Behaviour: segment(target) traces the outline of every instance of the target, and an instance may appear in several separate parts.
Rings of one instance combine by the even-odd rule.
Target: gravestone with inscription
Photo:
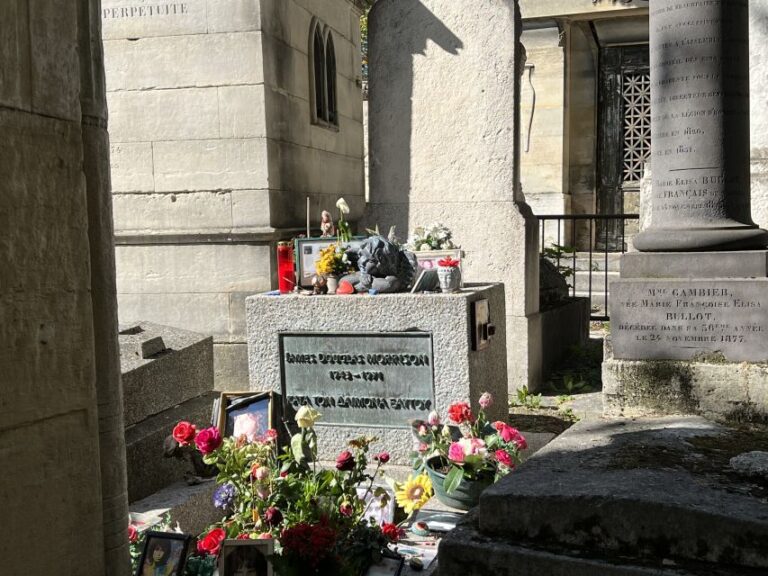
[[[753,224],[750,206],[749,127],[748,11],[747,0],[657,0],[651,5],[652,161],[651,225],[633,239],[637,252],[622,256],[621,279],[611,284],[611,342],[603,371],[605,409],[608,414],[655,412],[697,412],[721,419],[745,419],[768,412],[763,400],[768,390],[768,378],[756,367],[768,361],[768,233]]]
[[[342,295],[311,297],[291,295],[278,296],[252,295],[246,301],[250,389],[274,391],[288,420],[301,405],[311,406],[323,415],[317,426],[321,459],[333,460],[352,438],[363,434],[379,437],[378,448],[390,451],[393,464],[409,465],[413,442],[409,421],[426,418],[433,409],[445,416],[450,403],[469,400],[475,408],[482,392],[490,392],[497,400],[488,412],[493,421],[506,417],[507,381],[504,290],[502,284],[470,286],[455,294],[430,294]]]

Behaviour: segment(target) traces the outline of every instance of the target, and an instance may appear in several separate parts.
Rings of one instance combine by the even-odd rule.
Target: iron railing
[[[639,220],[639,214],[608,215],[590,214],[570,214],[568,215],[538,215],[540,231],[540,251],[543,256],[547,248],[553,248],[548,256],[560,271],[568,270],[572,272],[567,278],[572,296],[576,296],[579,289],[583,290],[583,284],[579,286],[578,273],[588,273],[586,293],[590,300],[592,321],[606,321],[610,319],[608,303],[609,295],[609,254],[626,253],[626,222]],[[553,222],[557,233],[547,242],[547,224]],[[593,296],[602,292],[603,306],[598,309],[593,304]],[[587,270],[578,268],[578,260],[583,260],[586,256]],[[600,282],[602,274],[602,290],[596,287]],[[598,269],[601,257],[603,262],[602,270]],[[588,225],[579,227],[580,222]],[[570,236],[567,240],[562,236]],[[564,247],[564,251],[556,247]],[[598,276],[595,282],[594,275]]]

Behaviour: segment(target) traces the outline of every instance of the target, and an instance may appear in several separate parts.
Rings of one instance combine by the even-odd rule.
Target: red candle
[[[278,282],[279,290],[281,294],[286,294],[292,292],[295,285],[294,256],[293,248],[291,242],[279,242],[277,248],[277,260]]]

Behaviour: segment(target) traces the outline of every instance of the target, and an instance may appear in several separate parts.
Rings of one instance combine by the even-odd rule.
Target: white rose
[[[295,416],[295,420],[300,428],[305,429],[312,428],[317,420],[323,415],[309,406],[303,405],[297,412]]]
[[[336,207],[344,214],[348,214],[350,212],[350,208],[346,202],[343,198],[339,198],[336,203]]]

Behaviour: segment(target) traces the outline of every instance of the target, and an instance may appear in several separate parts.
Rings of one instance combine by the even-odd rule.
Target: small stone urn
[[[335,275],[327,275],[326,278],[326,285],[328,290],[328,294],[336,294],[337,288],[338,288],[339,278]]]
[[[438,261],[438,266],[437,271],[440,288],[443,293],[449,293],[458,292],[461,287],[461,270],[459,266],[460,261],[448,257]]]

